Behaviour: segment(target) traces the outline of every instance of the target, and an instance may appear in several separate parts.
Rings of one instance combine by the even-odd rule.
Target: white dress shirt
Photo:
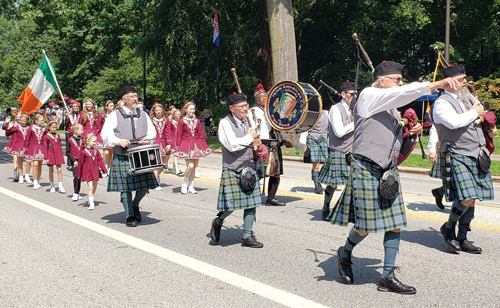
[[[437,131],[434,124],[429,131],[429,140],[427,145],[427,149],[428,147],[430,153],[436,153],[436,144],[438,141],[438,136]]]
[[[404,106],[423,95],[430,95],[429,82],[415,82],[400,87],[396,86],[389,88],[385,88],[367,87],[361,92],[355,107],[357,115],[363,118],[368,118],[375,114]]]
[[[108,115],[104,124],[101,131],[101,137],[105,145],[113,146],[117,145],[121,139],[114,134],[114,130],[117,126],[117,115],[121,116],[120,111],[117,109]],[[153,141],[156,137],[156,130],[150,118],[144,111],[140,116],[146,116],[147,122],[147,133],[146,138]],[[133,111],[124,106],[122,107],[126,114],[129,114]]]
[[[341,138],[354,130],[354,122],[344,126],[341,113],[338,108],[342,108],[344,108],[348,114],[352,114],[351,113],[349,105],[342,99],[339,106],[334,108],[335,105],[331,107],[329,114],[329,121],[332,129],[335,135],[339,138]]]
[[[231,152],[235,152],[243,149],[247,147],[253,143],[254,139],[248,132],[245,136],[238,138],[233,130],[231,120],[226,117],[220,120],[218,131],[218,138],[221,143],[227,150]],[[237,129],[241,129],[241,127],[244,127],[242,121],[235,117],[233,117],[236,122],[238,127]]]
[[[475,121],[479,116],[476,110],[472,109],[467,111],[466,105],[462,101],[458,99],[458,96],[445,90],[445,92],[443,95],[451,95],[452,97],[460,102],[460,106],[464,112],[460,114],[456,112],[452,105],[446,101],[442,99],[438,98],[434,103],[433,110],[433,119],[434,123],[441,124],[445,126],[450,129],[455,129],[466,126]]]

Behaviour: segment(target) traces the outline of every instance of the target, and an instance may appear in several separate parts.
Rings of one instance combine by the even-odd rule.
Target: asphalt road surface
[[[72,174],[64,169],[64,184],[68,194],[49,193],[48,168],[44,165],[41,182],[42,189],[33,191],[32,184],[19,184],[12,181],[11,157],[2,152],[0,156],[0,295],[1,307],[498,307],[500,302],[498,287],[500,276],[499,264],[500,206],[498,200],[479,203],[469,238],[484,249],[482,255],[451,254],[445,245],[439,229],[449,214],[450,204],[442,212],[435,205],[429,190],[440,185],[439,181],[422,175],[401,174],[404,196],[407,207],[408,227],[403,231],[400,252],[396,263],[402,271],[396,275],[401,281],[417,288],[417,295],[400,295],[376,291],[376,283],[380,276],[383,257],[383,234],[372,234],[354,249],[354,285],[341,285],[337,272],[336,251],[345,241],[349,228],[335,226],[320,220],[323,195],[314,195],[309,166],[299,162],[285,162],[285,171],[278,195],[288,205],[284,207],[258,207],[254,230],[258,240],[264,243],[264,249],[241,248],[242,226],[242,211],[236,211],[224,221],[220,245],[210,245],[209,234],[211,220],[215,217],[222,156],[216,154],[200,161],[200,176],[195,183],[198,194],[180,195],[181,178],[168,173],[161,176],[163,191],[151,191],[142,202],[143,222],[136,228],[127,228],[119,194],[106,192],[107,179],[100,180],[96,197],[96,210],[88,211],[87,197],[77,202],[71,202]],[[5,146],[6,138],[1,136],[0,147]],[[495,183],[495,195],[499,197],[499,186]],[[86,184],[82,184],[82,194],[86,193]]]

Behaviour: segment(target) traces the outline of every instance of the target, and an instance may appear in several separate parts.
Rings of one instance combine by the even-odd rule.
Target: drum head
[[[317,91],[311,85],[304,83],[298,83],[290,81],[282,81],[273,86],[268,94],[265,107],[266,111],[266,117],[273,128],[279,131],[293,131],[300,127],[309,112],[312,111],[318,114],[322,112],[322,106],[321,97]],[[317,123],[313,123],[314,125],[308,125],[307,129],[300,130],[300,132],[309,130]],[[317,120],[312,122],[316,122],[320,118],[316,116]]]

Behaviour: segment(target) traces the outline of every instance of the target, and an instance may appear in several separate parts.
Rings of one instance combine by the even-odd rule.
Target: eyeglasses
[[[354,92],[346,92],[346,95],[351,95],[349,96],[353,97],[358,93]]]
[[[394,83],[399,84],[402,82],[403,82],[403,78],[401,77],[394,78],[390,77],[386,77],[386,78],[391,79]]]
[[[244,104],[246,105],[236,106],[232,106],[235,108],[241,109],[245,109],[248,108],[248,104]]]

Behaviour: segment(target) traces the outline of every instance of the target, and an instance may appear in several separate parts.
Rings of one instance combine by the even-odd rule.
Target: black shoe
[[[446,223],[445,223],[441,226],[440,230],[443,236],[444,236],[445,242],[454,252],[458,253],[461,249],[460,245],[456,237],[454,229],[449,229],[446,227]]]
[[[323,194],[323,189],[321,185],[322,184],[318,184],[318,187],[317,185],[314,191],[315,194]]]
[[[211,228],[210,233],[211,240],[215,243],[218,243],[220,239],[220,235],[221,229],[223,225],[223,220],[221,220],[217,217],[213,219]]]
[[[347,284],[353,284],[353,279],[352,264],[351,257],[345,258],[341,257],[340,253],[341,249],[345,249],[342,245],[337,251],[337,260],[339,276],[340,276],[342,283]]]
[[[391,274],[389,274],[385,277],[379,279],[378,284],[377,290],[385,292],[394,292],[400,294],[414,294],[416,293],[416,289],[414,287],[406,285],[401,282],[396,278],[394,274],[390,277],[386,277]]]
[[[330,208],[328,203],[328,206],[325,206],[324,204],[322,211],[322,220],[325,221],[329,221],[328,217],[330,212]]]
[[[242,244],[240,245],[244,247],[257,248],[262,248],[264,245],[260,242],[258,242],[253,234],[248,238],[244,239],[242,239]]]
[[[19,175],[14,175],[13,180],[14,182],[18,182],[19,178]]]
[[[469,241],[466,239],[460,243],[461,251],[462,251],[473,254],[480,254],[482,253],[482,249],[481,248],[474,245]]]
[[[443,197],[444,196],[439,193],[439,188],[436,188],[431,190],[432,195],[435,197],[435,202],[438,207],[442,210],[444,209],[444,206],[442,202]]]
[[[137,221],[136,221],[134,216],[130,216],[132,217],[128,217],[126,222],[126,226],[129,227],[137,227]]]
[[[139,207],[133,207],[133,210],[134,216],[137,222],[141,222],[142,221],[142,217],[140,212]]]
[[[286,203],[282,202],[281,203],[278,199],[274,199],[270,200],[269,199],[266,201],[266,205],[269,206],[286,206]]]

